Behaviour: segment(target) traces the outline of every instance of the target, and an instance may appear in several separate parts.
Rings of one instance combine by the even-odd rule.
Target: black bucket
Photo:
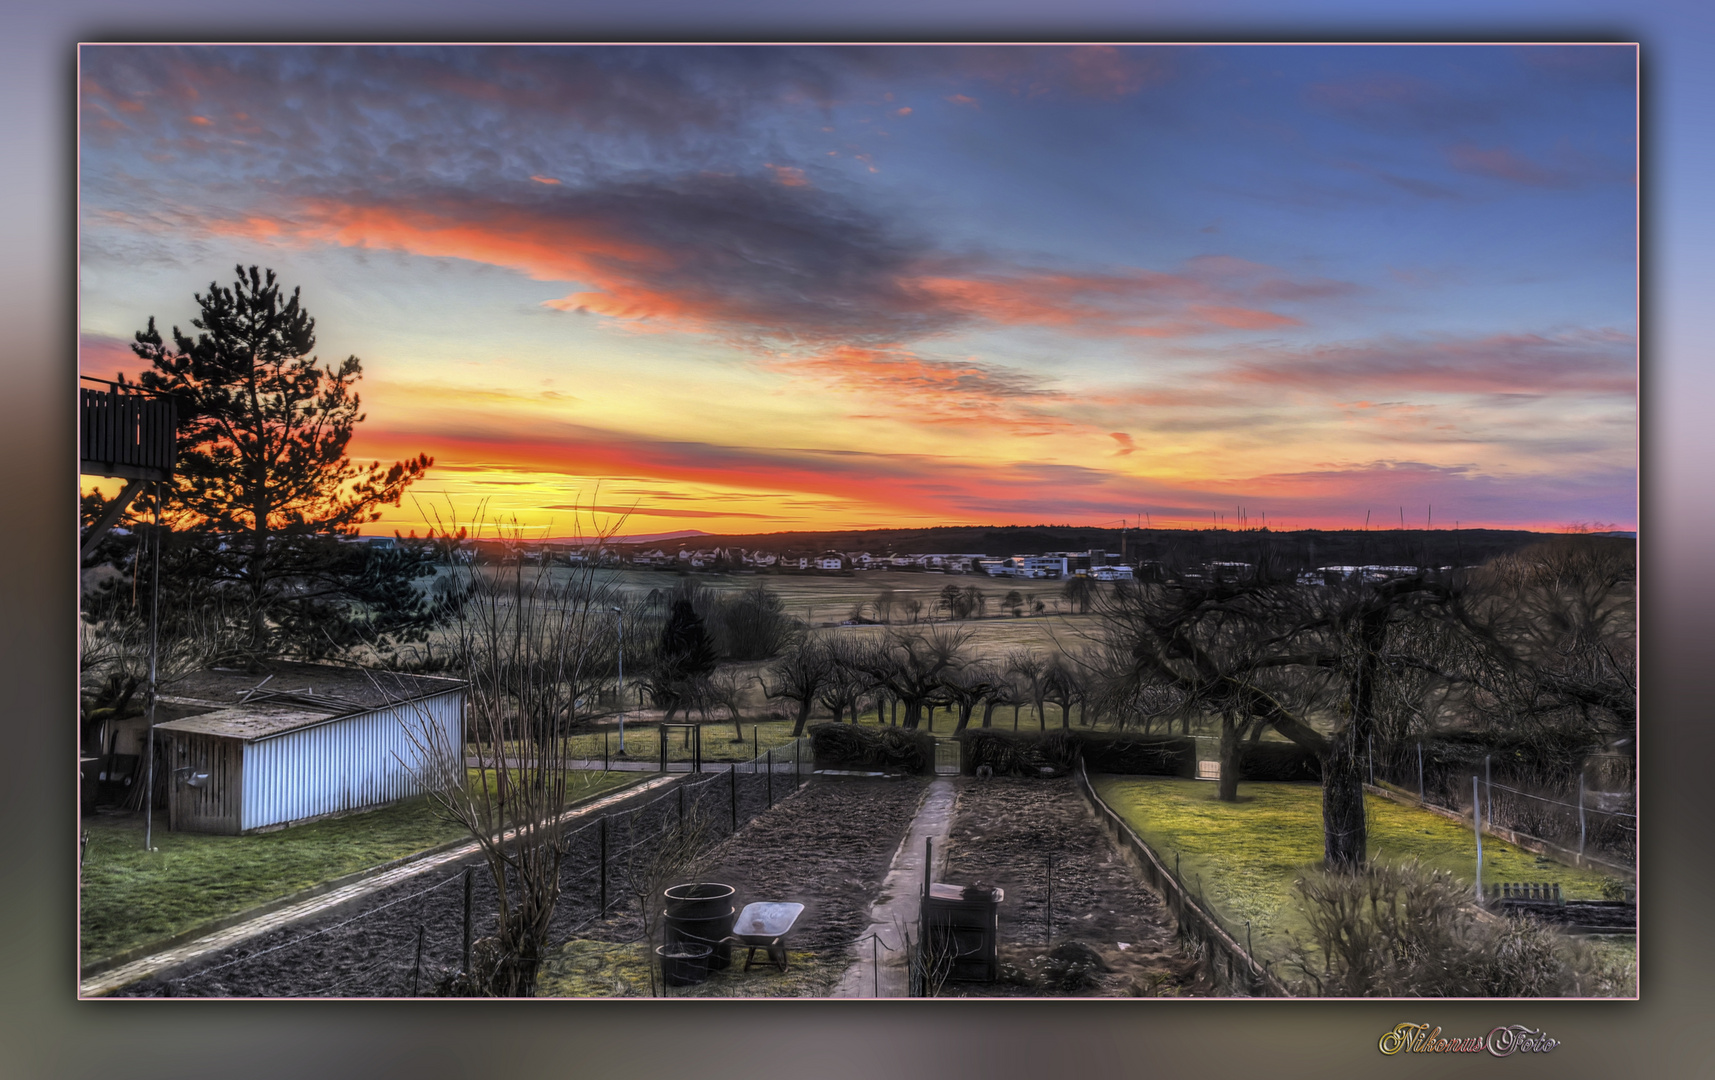
[[[716,918],[724,914],[732,907],[736,889],[729,885],[711,882],[681,884],[669,887],[664,892],[667,916],[688,919]]]
[[[669,986],[684,986],[702,983],[707,979],[709,972],[709,960],[712,949],[707,945],[694,942],[671,942],[655,948],[661,963],[664,981]]]
[[[725,970],[731,962],[732,943],[730,939],[737,910],[729,905],[723,914],[702,918],[688,918],[667,914],[664,919],[665,941],[670,944],[684,942],[706,945],[713,949],[708,963],[712,970]]]

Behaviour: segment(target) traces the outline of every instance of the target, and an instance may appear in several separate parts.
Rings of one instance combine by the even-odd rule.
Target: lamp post
[[[623,610],[615,605],[611,610],[616,614],[618,629],[617,645],[618,649],[618,702],[620,706],[619,723],[619,744],[618,751],[621,756],[625,756],[625,709],[623,667]]]

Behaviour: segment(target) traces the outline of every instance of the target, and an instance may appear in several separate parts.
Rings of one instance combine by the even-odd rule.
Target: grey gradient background
[[[1628,4],[1618,0],[1407,0],[1378,6],[1351,0],[1159,0],[1155,3],[877,0],[802,10],[782,0],[712,6],[684,0],[647,0],[626,5],[310,0],[264,8],[203,0],[10,6],[0,18],[0,322],[0,452],[8,507],[0,536],[0,1022],[0,1078],[275,1076],[879,1077],[1414,1076],[1713,1077],[1709,833],[1715,808],[1708,682],[1715,561],[1701,557],[1715,534],[1709,467],[1715,449],[1710,342],[1715,326],[1715,19],[1704,2]],[[72,765],[76,571],[74,156],[75,44],[80,40],[377,40],[655,40],[1052,40],[1640,40],[1645,73],[1643,505],[1643,999],[1637,1003],[1007,1002],[747,1003],[303,1003],[76,1002],[74,941],[75,777]],[[1375,1048],[1380,1033],[1405,1019],[1469,1036],[1509,1022],[1544,1027],[1564,1044],[1545,1057],[1384,1059]]]

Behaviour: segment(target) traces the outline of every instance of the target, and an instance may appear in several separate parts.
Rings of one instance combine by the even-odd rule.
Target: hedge
[[[873,727],[836,723],[819,723],[807,728],[817,768],[843,768],[860,767],[918,774],[933,772],[935,759],[934,736],[925,731],[916,731],[892,727]]]
[[[1322,778],[1321,762],[1317,755],[1294,743],[1246,742],[1240,747],[1238,767],[1241,781],[1262,782],[1320,782]]]
[[[1073,767],[1081,753],[1090,772],[1136,775],[1192,775],[1195,765],[1195,740],[1182,736],[1153,736],[1090,732],[1063,729],[1042,733],[1015,733],[984,729],[968,729],[959,736],[962,742],[961,765],[970,774],[986,764],[996,775],[1033,776],[1061,774]]]

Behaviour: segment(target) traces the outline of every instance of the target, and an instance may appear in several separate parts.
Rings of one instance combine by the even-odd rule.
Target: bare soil
[[[799,901],[807,905],[791,939],[794,949],[827,949],[827,960],[843,960],[843,946],[866,927],[868,907],[921,798],[923,781],[816,777],[793,797],[790,775],[774,777],[775,806],[767,808],[767,775],[738,773],[739,829],[715,847],[710,878],[737,886],[739,904],[758,899]],[[461,869],[409,882],[237,946],[186,969],[125,987],[114,996],[279,997],[391,997],[432,994],[437,981],[459,969],[464,929]],[[642,934],[635,900],[624,897],[617,873],[610,869],[608,915],[600,915],[599,826],[593,821],[570,835],[550,941],[554,947],[573,940],[630,942]],[[608,813],[611,869],[625,843],[648,843],[678,811],[678,794],[671,790],[642,807]],[[717,773],[687,791],[688,806],[701,806],[723,834],[730,831],[733,794],[731,774]],[[495,890],[484,867],[478,863],[473,874],[473,937],[481,938],[495,931]]]
[[[947,983],[939,996],[1189,996],[1210,992],[1198,961],[1179,947],[1173,915],[1119,853],[1070,779],[961,779],[945,866],[946,881],[961,884],[983,883],[1006,890],[999,912],[1001,981],[992,984]],[[1052,860],[1052,935],[1050,941],[1050,856]]]

